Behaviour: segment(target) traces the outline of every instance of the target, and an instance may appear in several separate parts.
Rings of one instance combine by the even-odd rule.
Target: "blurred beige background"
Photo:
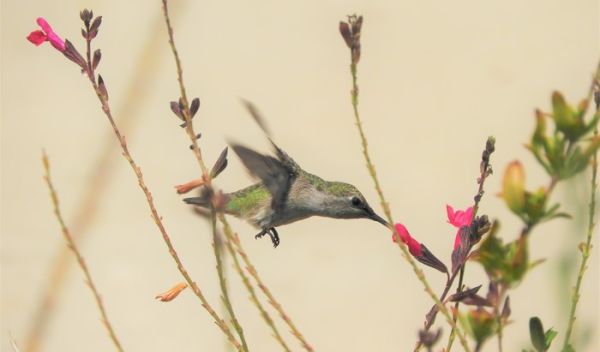
[[[376,196],[364,164],[349,101],[348,51],[338,33],[338,21],[355,12],[364,15],[363,52],[360,65],[361,111],[373,158],[396,220],[401,221],[438,256],[448,262],[455,230],[446,223],[445,203],[464,208],[472,202],[481,150],[488,135],[497,137],[497,151],[493,156],[494,175],[489,181],[480,211],[503,221],[502,236],[509,240],[515,237],[520,225],[496,196],[504,166],[516,157],[526,163],[529,188],[547,184],[543,173],[523,147],[533,128],[535,106],[548,110],[551,90],[562,90],[571,102],[583,98],[600,53],[598,1],[395,1],[172,1],[177,44],[183,61],[188,92],[203,102],[196,120],[206,158],[211,165],[229,138],[266,151],[265,139],[238,102],[240,97],[254,101],[266,116],[278,143],[305,168],[329,180],[341,180],[356,184],[379,212]],[[217,308],[218,290],[208,225],[194,216],[172,187],[196,177],[199,171],[167,102],[178,97],[175,70],[161,18],[160,1],[2,1],[2,6],[2,177],[0,350],[10,350],[9,334],[23,347],[43,291],[52,280],[50,269],[64,245],[42,177],[41,149],[48,150],[65,218],[75,232],[89,224],[80,245],[121,341],[127,351],[223,351],[224,338],[190,291],[168,304],[156,302],[153,297],[181,280],[152,220],[128,164],[122,159],[92,90],[76,68],[48,45],[36,48],[24,39],[43,15],[61,36],[68,38],[83,50],[78,12],[86,6],[104,18],[97,44],[104,54],[99,70],[105,78],[115,113],[127,120],[125,129],[132,153],[141,166],[171,237],[191,274]],[[431,303],[386,231],[372,222],[315,218],[280,228],[282,244],[274,251],[268,240],[254,241],[255,230],[238,220],[231,221],[260,273],[308,340],[320,351],[408,351]],[[514,323],[506,329],[505,350],[512,352],[528,345],[527,318],[536,315],[559,331],[554,350],[563,342],[566,315],[565,296],[574,281],[562,282],[560,269],[580,264],[576,244],[582,240],[589,186],[587,173],[568,184],[560,184],[554,196],[576,220],[558,220],[538,228],[531,237],[531,257],[549,259],[529,274],[523,284],[511,293]],[[70,256],[66,285],[59,297],[40,346],[42,351],[108,351],[112,349],[82,275]],[[581,350],[598,351],[599,256],[596,236],[578,315],[576,334],[587,344]],[[258,315],[239,279],[232,274],[229,282],[236,309],[253,351],[278,351],[278,347]],[[95,167],[109,140],[108,162],[94,187],[102,187],[91,218],[77,219],[91,180],[98,179]],[[232,191],[252,182],[234,155],[217,184]],[[466,283],[473,287],[485,279],[480,267],[468,266]],[[444,277],[425,268],[429,281],[440,293]],[[278,324],[295,352],[300,349],[283,324]],[[496,351],[495,339],[483,350]]]

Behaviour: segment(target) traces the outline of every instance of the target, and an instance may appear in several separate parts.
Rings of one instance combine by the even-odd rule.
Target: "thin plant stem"
[[[91,177],[82,196],[75,207],[76,211],[71,226],[73,237],[81,243],[89,234],[88,228],[97,215],[99,205],[106,194],[105,190],[113,173],[115,162],[114,153],[118,146],[114,144],[111,130],[103,140],[99,155],[88,173]],[[23,352],[36,352],[43,349],[44,336],[48,327],[54,316],[56,303],[62,295],[71,264],[69,248],[61,246],[54,255],[54,260],[49,266],[47,283],[42,290],[31,319],[31,325],[26,335]],[[129,132],[139,119],[139,107],[144,105],[143,100],[147,95],[142,87],[148,78],[147,73],[156,71],[163,59],[159,52],[160,46],[156,40],[147,40],[138,57],[132,77],[128,82],[122,103],[117,106],[115,115],[119,117],[118,123],[122,131]],[[162,14],[160,18],[156,18],[148,37],[153,39],[163,31]],[[175,6],[183,6],[186,2],[178,1]]]
[[[225,244],[228,251],[234,263],[234,267],[240,276],[244,285],[250,294],[250,298],[259,311],[266,324],[271,328],[274,337],[280,344],[284,351],[291,352],[289,348],[278,330],[274,322],[269,314],[260,302],[256,293],[248,277],[245,273],[240,263],[235,249],[232,243],[233,241],[227,240]],[[234,241],[239,243],[239,236],[234,232]],[[231,233],[230,228],[229,231]]]
[[[122,154],[129,164],[136,176],[139,186],[144,194],[151,213],[152,218],[158,228],[167,247],[169,253],[176,264],[177,268],[200,301],[202,305],[213,318],[215,322],[232,343],[239,351],[243,351],[241,345],[233,335],[225,322],[215,311],[206,299],[198,285],[194,282],[184,266],[175,249],[154,203],[153,197],[145,182],[141,169],[130,154],[126,140],[117,125],[113,117],[105,88],[96,83],[93,72],[86,70],[86,73],[101,104],[102,111],[108,119],[122,150]]]
[[[474,220],[479,209],[479,205],[484,193],[484,184],[487,177],[491,174],[490,157],[494,150],[493,139],[489,137],[483,154],[480,169],[480,175],[477,181],[479,185],[477,192],[474,198],[473,213],[473,218]],[[456,293],[460,293],[463,288],[463,283],[466,267],[466,262],[461,264],[459,278],[457,286]],[[450,352],[456,333],[455,327],[453,326],[450,332],[445,352]],[[454,306],[455,311],[458,311],[460,301],[457,301]],[[452,320],[456,323],[458,317],[455,315]],[[443,300],[447,291],[444,291],[444,294],[442,294]],[[431,324],[425,328],[428,329],[431,325]],[[490,142],[492,147],[490,150]]]
[[[221,250],[217,247],[222,246],[222,244],[218,244],[220,240],[218,237],[216,226],[216,219],[213,211],[211,215],[211,222],[213,237],[213,247],[215,254],[216,264],[222,295],[222,300],[234,326],[240,338],[243,350],[248,352],[248,347],[244,335],[243,330],[241,327],[233,309],[229,296],[223,268]]]
[[[176,65],[177,71],[177,77],[180,90],[180,93],[183,104],[183,113],[185,120],[186,126],[185,130],[192,143],[194,154],[201,169],[203,174],[207,180],[207,184],[210,184],[210,179],[208,169],[203,160],[197,141],[196,135],[194,132],[192,117],[189,109],[189,105],[183,77],[183,70],[181,62],[174,40],[174,35],[172,26],[170,20],[168,9],[168,0],[162,0],[164,17],[168,32],[170,48],[171,48]]]
[[[162,0],[163,4],[163,11],[169,34],[169,41],[176,63],[178,80],[181,96],[184,106],[183,113],[186,124],[186,131],[192,143],[192,148],[203,173],[203,177],[207,182],[209,186],[211,182],[210,176],[203,160],[200,149],[197,143],[196,133],[193,128],[193,122],[191,118],[185,86],[183,82],[183,71],[180,59],[174,41],[173,31],[169,17],[167,0]],[[231,246],[232,240],[235,244],[236,251],[242,256],[249,272],[253,277],[262,291],[292,331],[293,335],[298,338],[304,348],[309,352],[313,350],[306,340],[280,305],[260,278],[256,270],[249,260],[248,256],[243,249],[238,237],[233,235],[233,232],[224,215],[220,212],[218,216],[223,226],[227,241],[227,246]],[[263,317],[266,323],[270,326],[274,333],[275,337],[286,351],[289,350],[268,314],[260,304],[249,281],[242,271],[238,270],[243,282],[253,298],[252,300]],[[234,263],[239,263],[235,251],[231,251]]]
[[[86,263],[73,238],[63,218],[59,204],[59,199],[51,178],[50,165],[50,161],[45,151],[43,151],[42,159],[45,172],[44,178],[48,187],[54,208],[54,213],[59,223],[68,247],[72,252],[76,258],[77,262],[85,277],[86,282],[92,293],[101,316],[101,320],[107,331],[117,351],[122,352],[123,349],[119,340],[108,318],[105,307],[100,294],[93,280]]]
[[[593,231],[595,227],[595,223],[594,218],[596,214],[596,193],[598,185],[597,182],[597,169],[598,167],[597,152],[595,152],[592,158],[592,171],[590,197],[589,210],[588,217],[589,215],[587,230],[586,241],[584,245],[579,247],[582,255],[582,260],[578,272],[576,283],[572,293],[570,310],[568,323],[563,346],[563,351],[568,351],[574,324],[576,318],[575,315],[580,296],[580,290],[587,267],[588,260],[591,254]],[[596,74],[594,79],[598,79],[600,72],[600,64]],[[596,125],[594,132],[594,137],[598,137],[598,129]],[[594,85],[598,82],[594,81]],[[598,105],[596,110],[598,112]]]
[[[219,213],[219,219],[223,226],[224,232],[228,238],[234,245],[236,251],[242,258],[248,272],[254,279],[257,285],[267,298],[269,302],[292,331],[290,332],[298,339],[305,350],[309,352],[313,352],[314,350],[295,325],[287,313],[283,309],[282,305],[278,302],[268,288],[261,279],[256,269],[251,262],[247,254],[242,247],[239,236],[235,235],[233,231],[222,213]]]
[[[386,200],[376,173],[375,167],[370,157],[367,139],[363,129],[358,108],[359,102],[359,90],[357,80],[357,64],[351,53],[351,63],[350,68],[352,79],[351,101],[356,125],[359,132],[362,148],[363,155],[365,159],[368,170],[372,179],[382,207],[387,219],[390,224],[394,223],[389,205]],[[416,275],[418,280],[423,284],[425,290],[438,307],[450,325],[454,328],[458,325],[453,320],[449,311],[435,293],[424,276],[423,271],[418,267],[401,241],[397,241],[399,247],[402,252],[403,256],[408,262]],[[457,330],[460,342],[465,351],[471,351],[463,333]],[[401,238],[393,225],[392,230],[397,238]]]
[[[170,20],[168,9],[168,0],[162,0],[164,17],[168,32],[170,46],[175,60],[177,71],[177,76],[183,108],[183,114],[185,121],[185,129],[188,136],[192,143],[192,150],[202,172],[203,178],[206,182],[206,186],[211,184],[211,178],[203,159],[201,151],[198,145],[196,135],[194,131],[192,117],[190,110],[183,77],[183,70],[175,42],[173,29]],[[221,253],[217,248],[216,240],[217,236],[216,229],[216,217],[215,210],[211,208],[211,216],[214,252],[217,264],[217,270],[223,301],[231,319],[234,327],[240,339],[243,351],[248,351],[248,347],[244,335],[243,329],[236,317],[235,313],[228,294],[226,282],[222,265]]]
[[[449,352],[451,350],[454,339],[456,335],[456,331],[453,326],[450,333],[445,351],[445,352]],[[462,287],[465,269],[465,265],[463,264],[460,269],[459,279],[457,287],[457,293],[461,291]],[[457,301],[454,306],[455,310],[457,310],[459,305],[459,302]],[[453,319],[456,323],[457,317],[458,316],[454,316]]]

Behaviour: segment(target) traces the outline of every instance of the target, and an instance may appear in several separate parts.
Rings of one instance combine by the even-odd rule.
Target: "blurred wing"
[[[289,192],[291,186],[298,173],[297,164],[290,158],[285,153],[275,146],[277,153],[281,152],[288,158],[280,160],[270,156],[264,155],[243,146],[232,144],[233,150],[240,158],[244,165],[252,175],[260,179],[271,194],[272,198],[272,208],[276,211],[281,210],[287,199]]]

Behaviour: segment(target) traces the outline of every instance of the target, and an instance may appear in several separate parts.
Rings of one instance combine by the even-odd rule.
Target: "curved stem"
[[[44,150],[42,158],[45,172],[44,178],[48,187],[52,201],[55,215],[59,223],[68,247],[76,257],[77,262],[83,273],[86,279],[86,282],[92,293],[101,316],[102,322],[108,332],[111,339],[117,351],[122,352],[123,349],[109,320],[99,292],[95,285],[86,263],[71,235],[71,234],[64,220],[60,209],[58,196],[51,179],[50,166],[49,158]]]

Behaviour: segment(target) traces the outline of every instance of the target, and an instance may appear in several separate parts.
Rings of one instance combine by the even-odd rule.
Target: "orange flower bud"
[[[183,194],[187,193],[192,190],[205,184],[205,181],[202,179],[195,179],[184,184],[178,185],[175,186],[176,190],[178,194]]]
[[[168,302],[176,298],[182,291],[188,287],[189,286],[185,283],[181,282],[174,286],[172,288],[165,292],[156,296],[155,298],[158,299],[163,302]]]

